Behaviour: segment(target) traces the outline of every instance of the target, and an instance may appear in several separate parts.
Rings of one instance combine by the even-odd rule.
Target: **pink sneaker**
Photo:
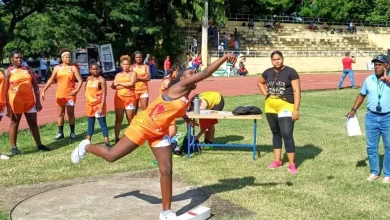
[[[282,166],[282,162],[280,161],[275,160],[267,167],[270,169],[275,169]]]
[[[298,174],[298,171],[296,167],[295,163],[290,163],[288,170],[289,170],[290,174],[294,174],[292,175]]]

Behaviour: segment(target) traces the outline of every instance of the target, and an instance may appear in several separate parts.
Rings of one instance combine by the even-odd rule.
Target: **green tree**
[[[374,5],[374,7],[370,14],[369,18],[367,19],[370,21],[375,21],[373,22],[379,21],[383,22],[384,21],[390,21],[390,1],[388,0],[374,0],[372,5]]]
[[[64,6],[60,8],[47,10],[43,13],[35,13],[19,23],[14,31],[15,39],[7,44],[5,50],[7,51],[13,48],[19,48],[27,55],[33,56],[42,54],[49,55],[56,55],[61,48],[66,48],[75,49],[76,47],[85,46],[88,42],[96,40],[96,37],[90,27],[95,26],[99,19],[93,14],[86,13],[82,8],[75,6]]]
[[[3,57],[4,47],[8,44],[6,43],[13,41],[15,37],[15,31],[17,24],[25,19],[35,13],[41,13],[48,7],[54,7],[58,4],[64,5],[67,4],[74,4],[80,1],[74,0],[1,0],[0,3],[0,60],[2,63]]]
[[[300,15],[306,17],[311,17],[326,18],[330,20],[334,20],[338,21],[347,20],[363,21],[367,19],[368,14],[372,8],[371,0],[314,0],[312,1],[304,1],[303,5],[300,11]]]

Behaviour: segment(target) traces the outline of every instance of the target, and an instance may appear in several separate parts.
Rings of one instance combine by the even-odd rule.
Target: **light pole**
[[[202,63],[204,64],[201,69],[203,69],[207,67],[208,61],[208,0],[205,0],[204,10],[204,14],[202,26],[202,48],[201,46]]]

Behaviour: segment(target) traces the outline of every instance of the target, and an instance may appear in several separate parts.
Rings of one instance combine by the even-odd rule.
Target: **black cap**
[[[380,54],[382,55],[379,55],[375,56],[373,60],[371,61],[373,62],[388,63],[388,59],[386,55]]]

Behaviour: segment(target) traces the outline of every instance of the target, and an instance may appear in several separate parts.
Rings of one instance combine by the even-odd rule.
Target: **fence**
[[[309,24],[313,22],[314,23],[325,23],[325,22],[330,25],[349,25],[349,23],[353,20],[335,21],[331,21],[324,18],[301,17],[299,16],[288,16],[270,15],[262,16],[251,14],[226,14],[226,16],[227,20],[236,21],[245,21],[247,22],[250,18],[254,21],[275,21],[279,20],[282,23],[298,23]],[[360,26],[371,26],[386,27],[390,27],[390,21],[374,21],[370,22],[364,21],[354,21],[355,25]]]
[[[316,51],[304,50],[300,51],[294,50],[288,51],[290,50],[285,50],[287,51],[282,51],[283,55],[287,57],[339,57],[344,56],[347,51],[338,51],[333,50],[329,51]],[[209,56],[216,57],[222,56],[226,53],[232,53],[236,55],[242,54],[246,56],[247,57],[269,57],[273,50],[259,51],[254,51],[249,50],[245,51],[226,51],[222,52],[214,51],[209,51]],[[375,55],[382,54],[387,54],[387,51],[348,51],[349,52],[350,52],[352,56],[361,57],[374,57]]]

